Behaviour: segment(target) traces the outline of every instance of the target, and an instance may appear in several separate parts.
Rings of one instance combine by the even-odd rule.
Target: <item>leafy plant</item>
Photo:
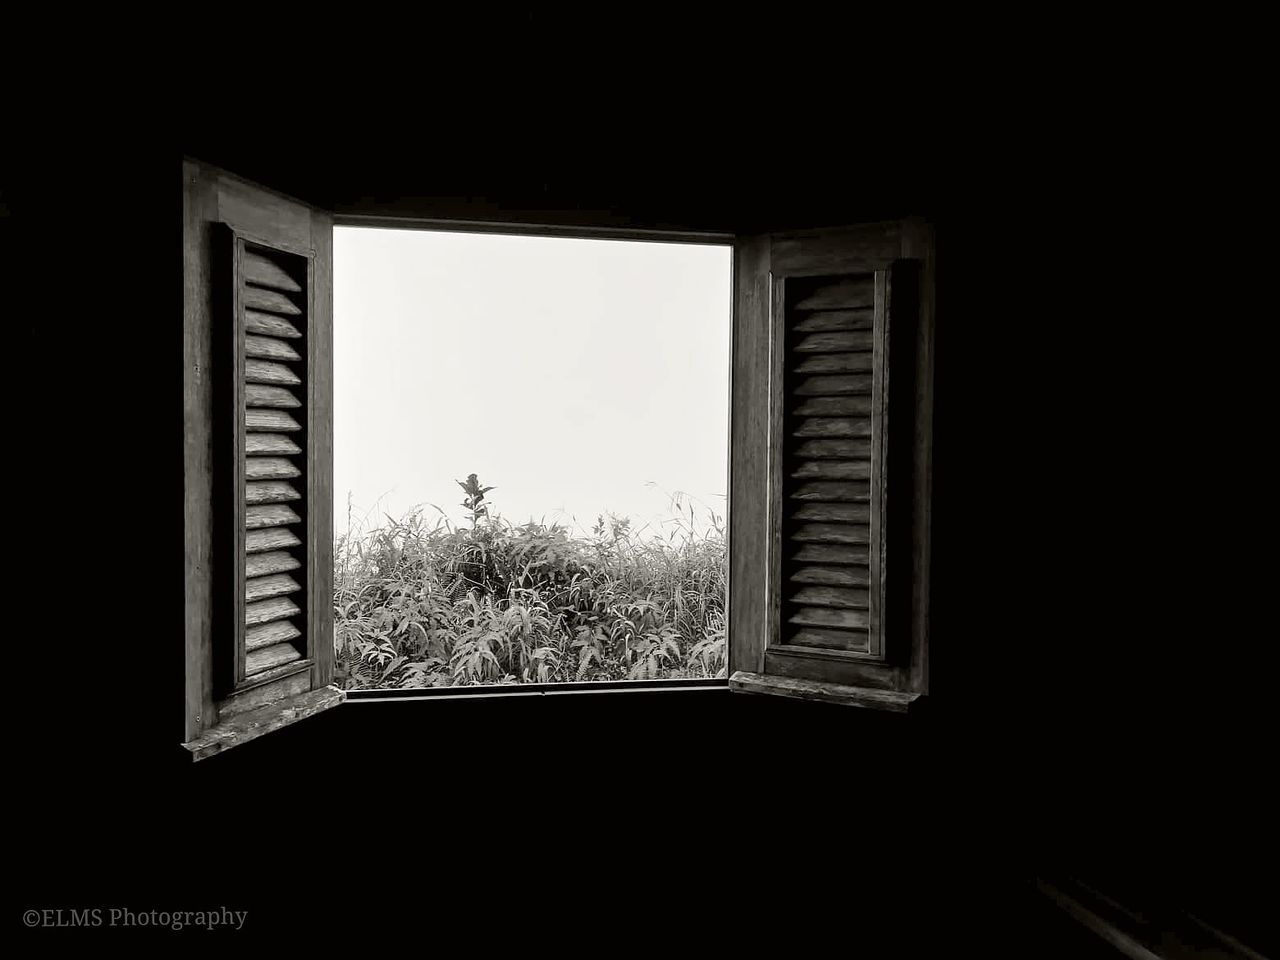
[[[377,528],[350,533],[336,542],[335,599],[337,679],[348,688],[401,687],[726,676],[727,666],[724,606],[727,562],[723,522],[712,512],[710,530],[697,534],[691,507],[687,522],[679,495],[674,499],[676,526],[665,539],[640,537],[625,518],[601,516],[588,536],[573,536],[564,527],[530,522],[516,527],[489,510],[488,491],[473,472],[463,484],[471,528],[455,528],[442,513],[430,524],[419,510]]]

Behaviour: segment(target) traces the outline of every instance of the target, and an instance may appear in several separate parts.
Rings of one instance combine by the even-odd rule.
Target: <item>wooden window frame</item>
[[[305,211],[327,225],[323,242],[332,244],[332,227],[370,227],[571,238],[722,245],[732,249],[726,534],[728,559],[726,598],[728,678],[514,685],[459,689],[340,691],[328,686],[333,660],[332,620],[315,601],[308,603],[305,663],[310,665],[310,694],[278,703],[278,715],[261,716],[243,729],[214,730],[230,746],[347,700],[369,701],[688,689],[725,689],[828,701],[902,712],[928,691],[928,643],[934,309],[934,244],[931,224],[915,218],[847,227],[746,236],[728,232],[654,229],[321,212],[270,190],[290,216]],[[802,270],[788,270],[800,246],[852,233],[869,238],[860,266],[882,271],[894,258],[913,257],[921,264],[920,317],[916,332],[911,501],[910,522],[911,590],[909,641],[886,647],[881,636],[865,655],[788,649],[776,643],[779,584],[771,572],[778,562],[778,438],[783,414],[770,377],[780,360],[778,298],[784,294],[787,277],[821,273],[810,255]],[[323,337],[307,337],[307,398],[306,452],[308,465],[307,592],[332,592],[332,503],[333,443],[331,405],[314,402],[333,390],[332,309]],[[211,635],[198,621],[207,615],[215,589],[201,563],[208,545],[188,533],[187,600],[186,741],[210,734],[206,718],[216,711],[213,652],[192,639]],[[331,304],[332,270],[317,271],[317,263],[332,265],[331,245],[320,257],[289,242],[265,217],[256,219],[262,229],[238,227],[238,250],[244,241],[308,257],[308,305],[313,312],[323,297]],[[207,323],[211,305],[208,246],[184,233],[186,326]],[[186,497],[187,529],[209,530],[214,507],[198,485]],[[883,381],[873,385],[873,460],[883,455]],[[210,471],[206,453],[188,439],[185,455],[187,475],[199,477]],[[187,194],[187,223],[209,220],[207,191]],[[205,358],[194,354],[187,342],[188,404]],[[874,489],[872,524],[880,524],[886,491]],[[877,330],[883,335],[882,275],[877,273]],[[249,708],[258,684],[233,691]],[[183,177],[213,168],[187,159]],[[828,273],[850,269],[847,261],[832,257]],[[877,376],[882,338],[873,346]],[[243,524],[243,502],[235,514]]]
[[[730,252],[730,404],[728,430],[727,487],[732,487],[732,392],[734,329],[736,318],[733,302],[735,280],[737,235],[727,232],[669,230],[466,220],[420,217],[401,217],[334,213],[332,217],[333,227],[366,227],[415,231],[492,234],[558,238],[692,244],[727,247]],[[348,690],[345,695],[349,701],[366,701],[446,698],[465,696],[517,696],[567,693],[638,692],[650,689],[703,691],[728,687],[728,675],[722,678],[669,678],[658,680],[569,681],[551,684],[494,684],[481,687]],[[726,590],[726,619],[733,587],[730,573]],[[726,502],[726,529],[733,508]],[[726,649],[732,649],[732,637],[727,631]],[[726,533],[726,554],[732,550],[730,539]]]

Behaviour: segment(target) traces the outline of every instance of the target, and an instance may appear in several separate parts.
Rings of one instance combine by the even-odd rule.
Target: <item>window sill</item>
[[[624,693],[727,690],[729,681],[722,679],[672,679],[651,681],[600,681],[575,683],[482,685],[455,687],[366,689],[345,691],[348,703],[361,703],[392,701],[507,697],[552,696],[591,693]]]
[[[331,686],[297,697],[284,705],[279,702],[269,704],[255,710],[238,715],[210,729],[198,738],[182,745],[192,754],[193,761],[201,760],[285,726],[327,710],[345,701],[347,692]]]
[[[738,671],[729,678],[729,688],[736,692],[770,695],[833,703],[899,713],[908,713],[913,704],[920,699],[921,694],[868,688]]]

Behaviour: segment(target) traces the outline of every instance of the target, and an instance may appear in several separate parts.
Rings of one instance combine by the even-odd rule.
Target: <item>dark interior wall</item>
[[[1173,894],[1215,899],[1205,871],[1245,851],[1259,805],[1256,785],[1237,775],[1264,755],[1256,714],[1222,693],[1241,674],[1199,659],[1190,622],[1114,612],[1128,599],[1148,596],[1142,571],[1117,592],[1113,572],[1081,577],[1082,565],[1102,554],[1138,567],[1134,532],[1109,526],[1072,494],[1098,477],[1054,437],[1079,438],[1077,419],[1104,423],[1108,404],[1088,390],[1065,397],[1060,388],[1090,351],[1079,340],[1053,335],[1066,319],[1063,266],[1089,237],[1055,186],[975,161],[954,129],[934,148],[781,156],[736,127],[671,148],[629,141],[622,131],[548,145],[544,136],[324,144],[320,151],[203,133],[117,143],[108,125],[18,171],[8,191],[13,338],[19,370],[15,443],[39,469],[15,470],[22,491],[16,529],[25,579],[16,604],[21,823],[19,861],[33,891],[235,891],[260,904],[270,891],[322,886],[332,877],[405,907],[415,895],[354,879],[395,861],[450,865],[426,880],[435,910],[447,912],[450,879],[500,886],[507,876],[539,889],[543,870],[570,867],[581,890],[639,875],[709,890],[709,912],[751,909],[761,888],[804,897],[835,912],[869,876],[889,877],[887,890],[925,889],[930,904],[980,923],[985,873],[1011,877],[1045,863],[1075,863],[1164,883]],[[183,767],[172,731],[178,715],[181,522],[177,353],[181,336],[179,159],[186,152],[313,203],[343,210],[538,220],[549,209],[586,223],[749,231],[924,214],[939,224],[939,313],[932,697],[918,722],[839,708],[709,693],[350,705],[196,767]],[[301,869],[274,852],[248,877],[237,858],[280,842],[306,855]],[[848,882],[820,888],[796,879],[828,872],[834,862]],[[1096,436],[1086,456],[1106,459],[1121,443]],[[1115,276],[1093,280],[1094,293],[1121,287]]]

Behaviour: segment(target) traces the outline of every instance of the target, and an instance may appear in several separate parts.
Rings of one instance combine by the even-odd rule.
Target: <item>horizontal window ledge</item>
[[[341,703],[346,699],[346,692],[331,686],[286,700],[276,702],[236,716],[208,730],[198,738],[183,744],[195,760],[204,759],[298,721],[313,716]]]
[[[678,678],[662,680],[634,680],[573,682],[542,684],[504,684],[411,688],[384,688],[353,690],[346,691],[348,702],[366,702],[494,697],[543,696],[573,694],[628,693],[688,691],[714,691],[727,689],[727,679]]]
[[[907,714],[913,704],[921,698],[922,694],[870,688],[737,671],[729,679],[729,688],[735,692],[782,696],[798,699],[827,702]]]

